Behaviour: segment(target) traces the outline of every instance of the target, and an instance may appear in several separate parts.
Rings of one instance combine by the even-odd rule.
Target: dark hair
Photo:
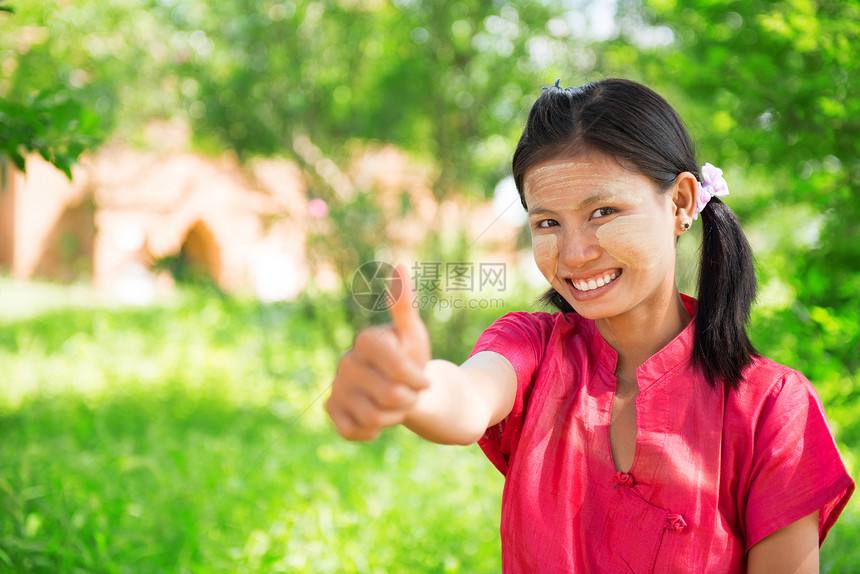
[[[692,142],[680,118],[668,102],[651,89],[632,81],[621,79],[607,79],[575,88],[551,87],[545,90],[533,106],[513,157],[513,175],[524,207],[526,207],[523,182],[527,170],[552,159],[575,156],[589,152],[600,152],[614,158],[622,165],[653,180],[664,193],[671,188],[678,174],[688,171],[701,179]],[[758,354],[749,339],[746,328],[756,289],[756,279],[751,249],[735,214],[715,196],[701,214],[703,233],[698,286],[698,307],[695,317],[695,336],[692,360],[701,369],[709,384],[715,388],[720,380],[736,389],[743,378],[743,370]],[[569,303],[553,289],[549,289],[542,300],[564,312],[575,312]]]

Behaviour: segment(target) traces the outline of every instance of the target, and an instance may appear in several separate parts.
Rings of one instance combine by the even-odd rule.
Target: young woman
[[[427,330],[405,296],[391,308],[392,324],[363,330],[339,367],[326,408],[339,433],[351,440],[372,440],[386,425],[403,424],[427,440],[467,445],[476,441],[505,477],[502,511],[502,560],[504,572],[817,572],[819,546],[854,490],[829,429],[822,406],[810,382],[800,373],[759,356],[747,337],[746,325],[756,288],[750,248],[732,211],[717,197],[729,194],[722,172],[707,163],[700,173],[690,139],[671,105],[650,89],[628,80],[610,79],[575,88],[549,87],[536,102],[514,155],[513,172],[530,223],[535,260],[552,287],[545,297],[560,313],[510,313],[482,333],[469,359],[460,366],[431,358]],[[675,244],[700,215],[703,235],[698,300],[679,293],[675,283]]]

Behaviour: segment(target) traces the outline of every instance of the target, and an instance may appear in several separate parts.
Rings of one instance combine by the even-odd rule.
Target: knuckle
[[[349,389],[363,388],[366,384],[365,380],[368,375],[368,370],[367,363],[361,360],[361,358],[353,354],[351,354],[342,358],[338,366],[338,370],[332,385],[334,390],[345,391]]]
[[[380,429],[382,426],[382,413],[378,408],[370,409],[366,412],[362,422],[364,427],[368,430]]]
[[[351,423],[348,429],[346,429],[346,434],[343,434],[344,438],[353,441],[360,441],[362,442],[371,440],[375,438],[379,435],[380,429],[375,428],[360,424]]]
[[[357,350],[366,346],[367,342],[370,337],[369,328],[367,329],[363,329],[356,334],[353,345],[353,348]]]
[[[362,429],[352,440],[356,441],[365,442],[373,440],[377,438],[380,433],[380,429]]]
[[[356,441],[361,440],[361,435],[359,427],[353,425],[349,425],[341,431],[341,435],[346,439],[352,441]]]
[[[399,402],[396,386],[392,385],[388,385],[379,392],[378,399],[380,406],[389,409],[397,407]]]
[[[373,347],[384,336],[387,329],[380,326],[372,326],[361,330],[356,337],[354,346],[357,350],[361,349],[362,350]]]
[[[392,385],[382,391],[380,399],[383,405],[391,409],[398,409],[411,404],[415,399],[414,393],[401,385]]]
[[[330,417],[334,425],[336,431],[339,435],[348,440],[352,440],[352,435],[355,426],[346,415],[338,410],[336,410],[330,413]]]
[[[338,366],[336,379],[340,379],[346,377],[350,377],[350,375],[354,373],[358,365],[358,361],[353,353],[349,353],[341,358]]]
[[[374,440],[380,436],[382,428],[377,428],[368,432],[365,439],[363,440]]]
[[[387,352],[395,346],[396,342],[396,338],[391,328],[387,326],[373,326],[362,331],[363,335],[360,342],[360,348],[357,344],[356,350],[362,353],[370,353],[377,354]]]
[[[400,381],[404,381],[409,379],[411,373],[408,364],[403,360],[398,360],[393,362],[392,363],[390,369],[391,377],[396,380]]]
[[[328,411],[330,405],[334,406],[341,402],[341,398],[345,391],[347,384],[345,377],[339,374],[333,379],[329,392],[329,396],[326,402],[326,407]]]
[[[339,395],[333,391],[324,404],[324,408],[329,417],[336,425],[345,414],[345,412],[341,405],[341,401]]]

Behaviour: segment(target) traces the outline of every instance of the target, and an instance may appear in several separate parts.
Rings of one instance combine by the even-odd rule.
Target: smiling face
[[[638,309],[647,311],[650,303],[674,294],[675,243],[676,215],[671,193],[660,193],[656,184],[647,177],[624,168],[611,158],[597,154],[589,154],[575,159],[558,158],[529,169],[524,178],[524,195],[528,209],[535,261],[551,285],[582,316],[593,319],[612,318]]]

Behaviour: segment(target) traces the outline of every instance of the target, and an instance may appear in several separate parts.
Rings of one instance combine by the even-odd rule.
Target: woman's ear
[[[699,190],[699,183],[696,177],[690,172],[683,172],[676,177],[672,190],[672,200],[674,207],[675,231],[675,235],[679,236],[689,229],[696,213],[697,197]]]

